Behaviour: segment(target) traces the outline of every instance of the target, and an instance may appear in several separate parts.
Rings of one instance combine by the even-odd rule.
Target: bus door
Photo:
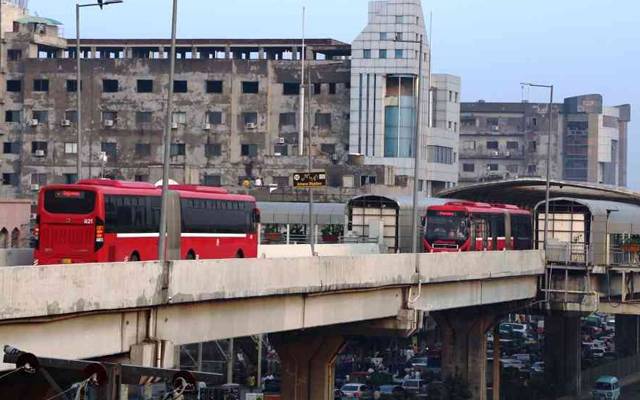
[[[489,241],[489,225],[487,222],[487,220],[479,216],[475,216],[471,215],[471,251],[480,251],[488,249]]]

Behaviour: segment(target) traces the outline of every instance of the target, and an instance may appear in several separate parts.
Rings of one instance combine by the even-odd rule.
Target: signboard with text
[[[327,185],[326,178],[326,173],[323,171],[319,172],[309,172],[293,173],[293,188],[312,188],[323,187]]]

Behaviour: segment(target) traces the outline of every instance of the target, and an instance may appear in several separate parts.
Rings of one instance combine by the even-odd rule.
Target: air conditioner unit
[[[281,144],[286,144],[286,139],[282,137],[281,137],[279,138],[278,139],[278,143]]]
[[[30,187],[32,191],[39,191],[40,187],[40,185],[38,184],[31,184]]]
[[[253,130],[257,128],[257,124],[255,123],[248,123],[244,126],[248,129],[249,129]]]
[[[66,119],[65,119],[61,121],[61,126],[63,127],[67,127],[71,126],[71,121]]]
[[[511,156],[511,152],[510,151],[506,151],[505,154],[506,157],[510,157]]]
[[[37,126],[39,123],[38,119],[32,119],[29,121],[29,125],[32,126]]]
[[[279,157],[282,155],[280,152],[276,152],[275,151],[274,156]]]
[[[500,130],[499,126],[495,125],[497,126],[492,126],[492,130],[494,131],[498,131]]]
[[[114,121],[112,120],[104,120],[104,126],[107,127],[113,127],[114,125]]]
[[[209,130],[211,129],[211,125],[210,123],[206,123],[203,125],[203,129],[205,130]]]
[[[492,151],[491,154],[492,156],[497,157],[499,156],[499,151]]]
[[[37,157],[44,157],[46,155],[44,150],[42,150],[38,149],[40,150],[35,150],[34,155]]]
[[[178,129],[178,122],[172,122],[171,128],[174,129]]]

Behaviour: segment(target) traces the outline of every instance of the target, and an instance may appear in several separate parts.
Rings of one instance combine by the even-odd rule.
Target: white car
[[[540,374],[544,373],[544,362],[536,362],[532,365],[531,370],[534,373]]]
[[[371,390],[366,384],[358,383],[347,383],[341,387],[340,391],[342,392],[342,400],[361,399],[368,399],[372,398]]]

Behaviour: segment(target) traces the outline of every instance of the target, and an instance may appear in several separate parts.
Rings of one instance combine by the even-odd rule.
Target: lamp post
[[[124,0],[109,0],[107,1],[99,0],[95,3],[76,4],[76,66],[77,70],[76,77],[77,81],[76,85],[77,103],[77,149],[76,153],[77,161],[77,170],[76,172],[77,176],[76,181],[81,179],[81,157],[82,149],[81,151],[82,134],[81,87],[81,58],[80,35],[80,9],[86,7],[93,7],[97,6],[103,9],[103,6],[113,4],[122,3]]]
[[[169,78],[164,140],[163,174],[162,185],[162,193],[159,237],[158,244],[158,259],[163,262],[166,258],[166,243],[167,225],[168,187],[170,159],[171,127],[173,94],[174,90],[173,87],[175,71],[176,47],[177,8],[177,0],[173,0],[172,17],[171,45]]]
[[[550,186],[550,172],[551,150],[551,138],[553,125],[552,118],[552,111],[554,87],[553,85],[548,85],[524,82],[520,84],[523,86],[547,88],[550,92],[550,95],[548,109],[548,116],[549,124],[546,161],[546,177],[545,200],[544,236],[544,242],[545,258],[547,254],[549,210]]]

